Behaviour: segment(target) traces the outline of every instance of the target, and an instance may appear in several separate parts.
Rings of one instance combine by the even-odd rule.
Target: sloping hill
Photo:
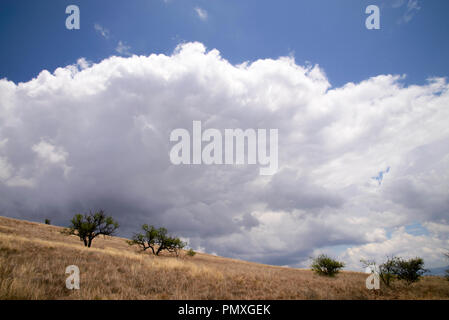
[[[440,277],[428,277],[408,288],[400,285],[393,290],[385,289],[375,292],[365,289],[366,274],[351,272],[344,272],[332,279],[317,276],[309,270],[303,270],[271,266],[219,257],[199,253],[192,258],[183,253],[179,257],[167,256],[155,257],[141,252],[135,247],[130,247],[123,238],[116,237],[98,238],[94,240],[92,248],[85,248],[78,238],[61,234],[63,228],[43,224],[0,217],[0,299],[398,299],[449,299],[449,283]],[[80,290],[68,290],[65,286],[66,275],[65,270],[68,265],[77,265],[80,270]]]

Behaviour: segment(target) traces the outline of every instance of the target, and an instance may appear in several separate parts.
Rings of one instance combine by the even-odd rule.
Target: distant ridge
[[[445,271],[449,269],[449,266],[445,266],[447,267],[433,268],[428,270],[430,271],[425,274],[426,275],[443,276],[445,275]]]

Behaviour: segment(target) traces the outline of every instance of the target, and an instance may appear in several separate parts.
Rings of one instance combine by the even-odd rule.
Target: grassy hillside
[[[317,276],[310,271],[264,265],[213,256],[199,253],[193,257],[189,257],[183,252],[179,258],[172,256],[153,257],[148,253],[140,253],[136,247],[129,247],[123,238],[113,237],[95,239],[91,249],[85,248],[77,237],[62,235],[60,227],[0,217],[0,299],[449,299],[449,283],[440,277],[426,277],[420,282],[409,287],[399,284],[393,289],[382,289],[376,292],[368,291],[365,287],[366,274],[351,272],[344,272],[332,279]],[[70,265],[77,265],[80,269],[80,290],[68,290],[65,286],[65,268]]]

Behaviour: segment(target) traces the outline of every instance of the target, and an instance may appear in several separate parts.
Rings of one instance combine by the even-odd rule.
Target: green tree
[[[387,257],[387,260],[379,266],[379,277],[382,282],[388,287],[390,287],[392,282],[396,277],[397,271],[398,262],[400,261],[398,257]]]
[[[340,261],[335,260],[324,254],[322,254],[317,257],[313,259],[311,267],[313,271],[315,271],[317,274],[332,277],[336,275],[345,265],[343,262],[338,262]]]
[[[100,235],[109,236],[113,235],[120,225],[110,217],[105,214],[104,210],[99,210],[98,212],[86,214],[76,214],[72,219],[67,233],[73,235],[77,235],[87,248],[91,246],[93,239]]]
[[[409,285],[420,280],[420,277],[428,271],[424,267],[424,259],[417,257],[407,260],[399,258],[396,263],[395,274],[399,280],[404,280]]]
[[[143,251],[146,251],[147,249],[151,249],[153,254],[156,254],[157,238],[158,238],[159,230],[157,229],[153,226],[149,226],[145,223],[142,227],[143,232],[145,233],[140,233],[134,234],[134,235],[131,240],[127,241],[129,245],[137,245],[141,247]]]
[[[160,228],[158,229],[151,225],[144,224],[142,227],[143,233],[138,233],[133,236],[131,240],[127,241],[129,245],[137,245],[144,251],[151,249],[153,254],[157,256],[164,250],[178,254],[179,251],[187,245],[180,239],[176,237],[169,236],[166,228]]]

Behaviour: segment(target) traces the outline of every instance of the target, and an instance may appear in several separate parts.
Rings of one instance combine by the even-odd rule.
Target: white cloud
[[[88,68],[91,64],[91,63],[84,58],[81,58],[77,60],[77,65],[81,70],[84,69]]]
[[[424,85],[405,86],[400,76],[382,75],[333,89],[319,66],[298,66],[291,57],[259,60],[236,66],[223,59],[217,50],[207,51],[201,43],[187,43],[178,47],[172,55],[110,57],[97,64],[82,63],[58,69],[53,73],[44,70],[33,80],[18,84],[0,79],[0,170],[0,212],[6,215],[34,219],[51,216],[53,222],[65,225],[73,213],[101,207],[120,221],[122,235],[128,236],[144,223],[164,226],[180,236],[190,239],[190,246],[221,255],[283,265],[299,265],[317,250],[341,246],[353,248],[345,256],[354,263],[363,255],[379,256],[387,252],[425,256],[434,265],[443,264],[445,259],[429,251],[447,245],[443,236],[448,224],[445,220],[449,207],[449,108],[449,87],[445,79],[431,79]],[[201,120],[204,128],[279,128],[279,172],[271,177],[260,177],[258,166],[173,166],[169,159],[169,133],[176,128],[190,128],[193,120]],[[402,227],[417,222],[429,228],[429,235],[409,235]],[[390,167],[380,184],[371,178]],[[387,230],[397,230],[389,239]]]
[[[199,7],[195,7],[194,9],[200,19],[204,21],[205,20],[207,20],[208,16],[208,15],[207,11]]]
[[[61,150],[57,150],[54,146],[47,142],[43,141],[42,141],[38,144],[33,145],[32,150],[37,153],[40,157],[49,162],[54,164],[65,163],[67,157],[67,153]]]
[[[68,156],[68,152],[65,152],[63,148],[58,148],[46,141],[42,141],[32,146],[32,150],[45,162],[52,165],[59,165],[63,168],[65,176],[70,172],[71,168],[66,164]]]
[[[343,259],[348,262],[348,267],[353,270],[362,269],[360,259],[369,260],[374,260],[379,264],[384,262],[387,257],[399,256],[407,259],[417,257],[422,257],[426,263],[425,267],[442,267],[448,264],[442,258],[449,247],[449,238],[442,239],[431,236],[419,236],[408,234],[402,226],[394,231],[390,239],[384,241],[371,243],[347,249],[341,257]]]
[[[446,220],[442,220],[444,221],[436,222],[428,222],[424,223],[424,227],[431,233],[433,237],[449,239],[449,225]],[[449,252],[449,248],[448,246],[448,250]]]
[[[0,183],[2,183],[6,186],[11,187],[23,187],[30,188],[34,187],[34,183],[33,179],[27,179],[21,176],[21,172],[19,172],[14,168],[6,157],[0,157]],[[9,139],[5,139],[2,141],[0,141],[0,153],[6,145]]]
[[[8,159],[4,158],[0,157],[0,181],[4,181],[11,177],[11,166],[7,160]]]

